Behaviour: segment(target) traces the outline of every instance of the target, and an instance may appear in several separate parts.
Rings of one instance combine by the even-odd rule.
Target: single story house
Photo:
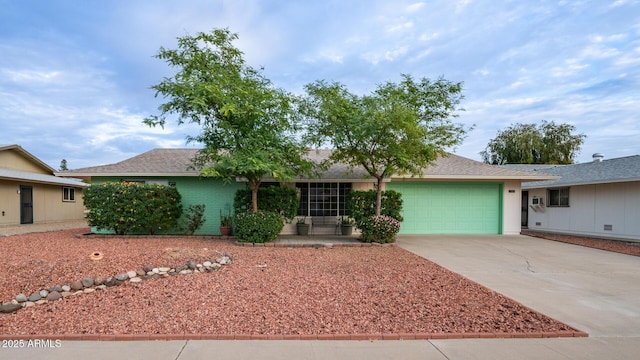
[[[84,216],[82,190],[87,184],[77,180],[57,177],[53,175],[55,170],[25,150],[20,145],[0,145],[0,226],[27,224],[34,224],[76,220],[82,220]]]
[[[404,208],[401,234],[515,234],[520,232],[519,214],[522,181],[550,180],[556,177],[543,174],[503,168],[482,163],[451,154],[440,158],[431,166],[426,168],[422,177],[392,176],[385,180],[385,188],[402,193]],[[56,175],[91,179],[94,184],[110,181],[131,181],[166,184],[177,187],[182,196],[184,205],[205,204],[207,221],[199,233],[217,234],[219,225],[219,211],[232,208],[235,190],[246,187],[241,178],[230,184],[216,179],[200,177],[197,171],[190,168],[190,164],[198,149],[155,149],[129,159],[113,164],[60,172]],[[348,191],[373,189],[375,182],[360,168],[350,169],[344,164],[335,164],[318,178],[298,178],[287,185],[294,186],[300,191],[299,216],[309,217],[345,215],[345,198]],[[310,150],[309,156],[318,162],[329,157],[330,150]],[[295,226],[287,225],[282,233],[294,233]]]
[[[538,231],[621,239],[640,240],[640,155],[603,160],[603,154],[595,154],[592,162],[569,165],[517,167],[558,176],[558,179],[523,183],[523,224],[531,231]]]

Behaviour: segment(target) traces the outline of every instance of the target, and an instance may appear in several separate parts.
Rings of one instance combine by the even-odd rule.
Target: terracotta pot
[[[220,226],[220,232],[222,236],[229,236],[231,233],[231,227],[227,226]]]

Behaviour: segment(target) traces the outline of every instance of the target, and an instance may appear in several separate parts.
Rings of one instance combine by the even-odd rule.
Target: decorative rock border
[[[126,282],[135,283],[141,282],[145,280],[156,279],[172,276],[217,271],[224,265],[230,264],[232,260],[232,255],[228,253],[224,253],[222,257],[198,263],[192,260],[188,261],[185,265],[174,267],[154,267],[150,265],[145,266],[141,269],[118,274],[114,276],[103,278],[99,277],[93,278],[86,278],[63,285],[56,285],[48,289],[43,289],[35,292],[28,296],[22,293],[17,295],[11,301],[3,302],[0,306],[0,313],[12,313],[24,308],[42,304],[52,301],[56,301],[71,296],[75,296],[83,294],[91,293],[97,290],[104,290],[109,287],[121,285]]]

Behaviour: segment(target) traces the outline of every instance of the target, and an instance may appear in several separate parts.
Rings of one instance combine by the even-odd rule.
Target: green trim
[[[503,234],[504,232],[504,183],[500,183],[499,186],[499,219],[498,230],[498,234]]]

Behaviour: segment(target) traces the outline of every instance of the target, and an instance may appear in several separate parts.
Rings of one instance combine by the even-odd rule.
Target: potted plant
[[[226,215],[223,215],[222,210],[220,210],[220,232],[222,236],[229,236],[231,233],[232,221],[232,217],[230,211],[228,211]]]
[[[308,235],[309,231],[309,224],[306,224],[305,217],[301,217],[299,218],[298,218],[296,226],[297,226],[297,231],[298,235]]]
[[[348,217],[344,216],[340,218],[340,222],[341,234],[344,235],[348,236],[352,234],[354,224],[354,220]]]

